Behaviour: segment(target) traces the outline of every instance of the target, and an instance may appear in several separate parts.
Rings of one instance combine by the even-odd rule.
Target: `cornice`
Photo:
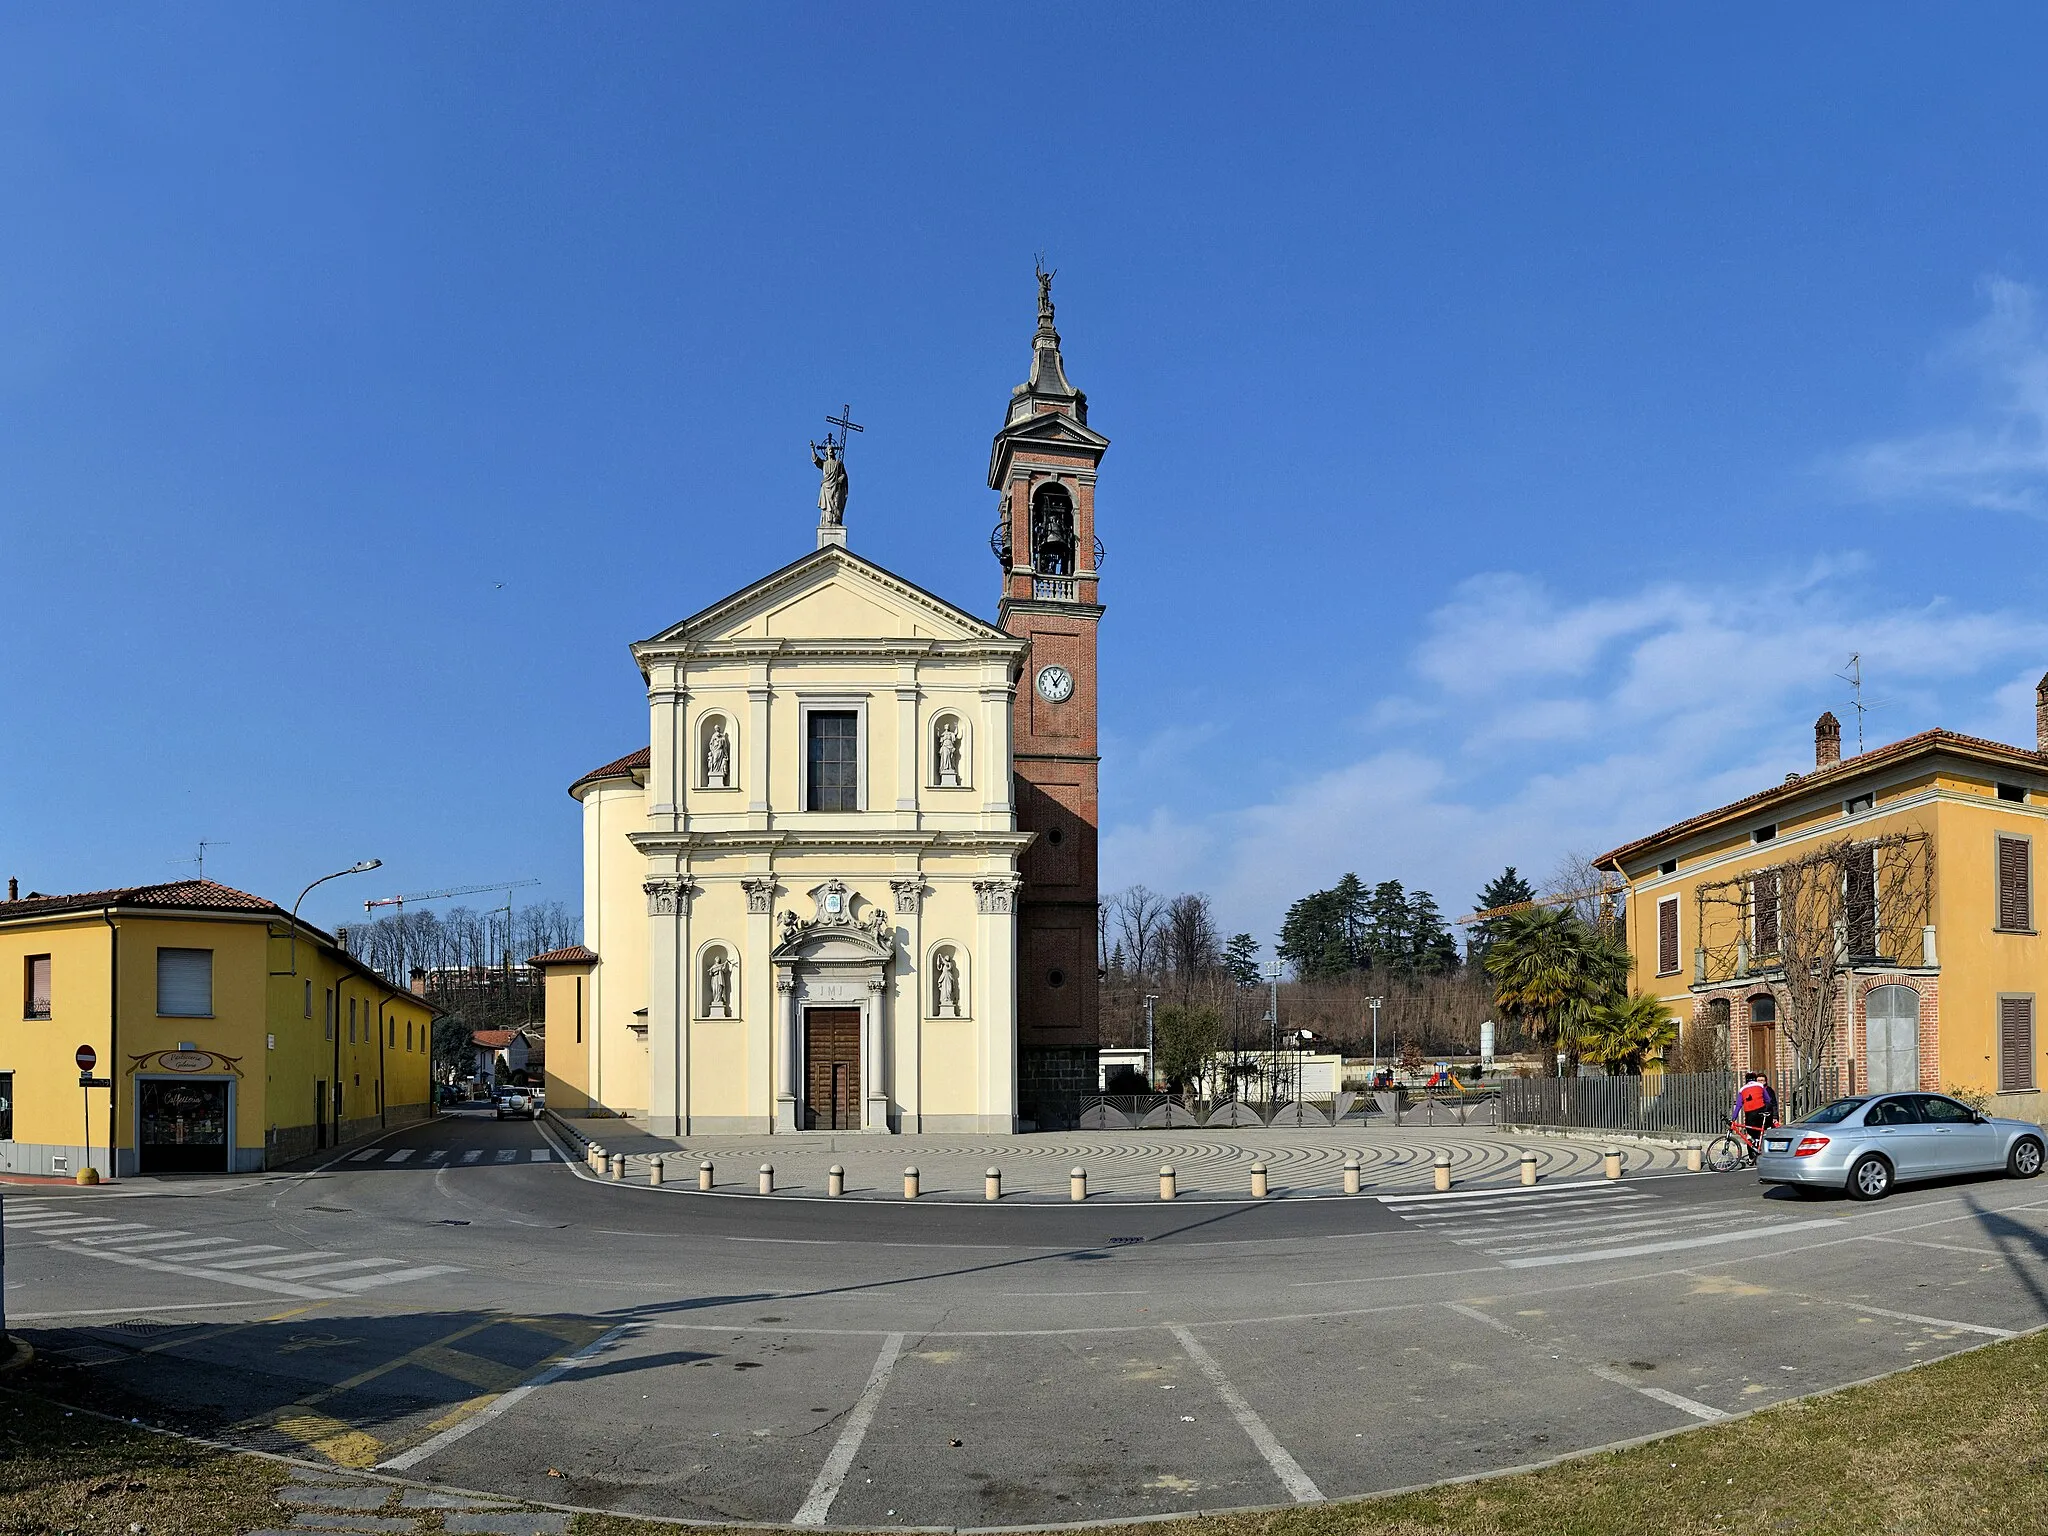
[[[971,852],[983,850],[1022,850],[1035,839],[1035,832],[967,832],[887,830],[826,832],[745,830],[725,831],[647,831],[626,833],[629,842],[645,854],[740,853],[793,854],[864,852]]]

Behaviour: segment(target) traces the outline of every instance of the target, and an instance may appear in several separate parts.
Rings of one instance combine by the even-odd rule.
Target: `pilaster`
[[[744,982],[748,990],[746,1079],[743,1089],[746,1113],[764,1123],[777,1124],[777,1046],[783,997],[777,989],[786,974],[766,960],[773,947],[772,919],[775,878],[771,875],[745,877],[740,881],[746,898],[745,953],[748,958]]]
[[[900,1034],[908,1033],[908,1061],[899,1063],[898,1091],[902,1101],[900,1129],[904,1134],[919,1134],[922,1129],[922,1042],[925,1011],[924,992],[922,918],[922,876],[891,878],[894,911],[899,921],[907,924],[908,936],[894,967],[896,981],[893,990]]]
[[[644,882],[649,922],[649,1099],[647,1110],[652,1131],[664,1135],[687,1135],[689,993],[686,978],[689,950],[687,919],[691,893],[686,880],[674,874],[657,874]]]
[[[650,706],[650,753],[647,792],[649,827],[657,831],[676,831],[683,825],[687,752],[687,691],[677,662],[665,659],[654,662],[650,669],[648,697]]]
[[[765,829],[771,825],[772,807],[770,732],[772,691],[764,665],[747,687],[749,722],[747,753],[749,764],[748,825],[756,829]]]

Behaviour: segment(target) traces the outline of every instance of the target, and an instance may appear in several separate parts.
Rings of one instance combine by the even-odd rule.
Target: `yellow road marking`
[[[430,1350],[441,1348],[495,1325],[498,1319],[486,1319],[467,1326],[328,1387],[307,1395],[290,1404],[248,1418],[235,1425],[235,1429],[251,1429],[278,1425],[282,1417],[302,1412],[413,1363],[416,1357]]]
[[[523,1372],[477,1355],[430,1344],[414,1352],[413,1363],[435,1373],[477,1388],[493,1391],[505,1389],[522,1379]]]
[[[382,1457],[383,1447],[375,1438],[340,1421],[321,1414],[304,1413],[277,1420],[270,1427],[340,1465],[361,1469],[372,1466]]]

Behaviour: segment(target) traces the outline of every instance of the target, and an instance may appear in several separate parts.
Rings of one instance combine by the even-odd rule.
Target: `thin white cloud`
[[[1939,502],[1992,511],[2048,515],[2048,334],[2036,289],[2009,278],[1985,280],[1986,314],[1939,353],[1936,360],[1975,376],[1984,394],[1979,419],[1893,439],[1865,443],[1844,456],[1837,467],[1854,490],[1877,500]]]
[[[1140,821],[1108,829],[1103,848],[1104,883],[1209,890],[1229,927],[1270,936],[1289,901],[1352,870],[1371,880],[1393,877],[1434,890],[1450,914],[1505,864],[1545,872],[1566,852],[1597,852],[1810,767],[1812,718],[1826,706],[1845,716],[1846,686],[1833,677],[1854,650],[1889,707],[1873,719],[1871,745],[1938,723],[2017,741],[2032,741],[2031,681],[2048,657],[2048,624],[2019,614],[1934,603],[1910,610],[1881,600],[1853,564],[1772,583],[1664,584],[1629,599],[1566,600],[1529,577],[1497,572],[1461,583],[1425,625],[1406,690],[1366,704],[1370,719],[1402,722],[1399,747],[1322,765],[1205,816],[1152,807]],[[1332,744],[1303,736],[1284,760],[1316,763]]]

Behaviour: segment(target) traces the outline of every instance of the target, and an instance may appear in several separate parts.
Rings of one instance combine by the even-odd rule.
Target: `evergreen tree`
[[[1231,938],[1225,948],[1223,964],[1239,988],[1250,988],[1258,986],[1262,980],[1257,956],[1260,945],[1250,933],[1239,933]]]
[[[1475,911],[1486,911],[1532,901],[1536,893],[1530,883],[1520,876],[1514,866],[1509,866],[1482,889],[1476,898]],[[1467,960],[1476,965],[1484,964],[1487,951],[1501,933],[1504,918],[1496,917],[1474,924],[1468,942]]]
[[[1413,971],[1419,975],[1447,975],[1457,971],[1460,962],[1456,941],[1446,927],[1432,894],[1426,891],[1417,891],[1409,904],[1409,925]]]
[[[1406,977],[1414,970],[1412,913],[1404,887],[1399,880],[1387,880],[1375,886],[1367,903],[1365,942],[1370,967],[1392,977]]]

